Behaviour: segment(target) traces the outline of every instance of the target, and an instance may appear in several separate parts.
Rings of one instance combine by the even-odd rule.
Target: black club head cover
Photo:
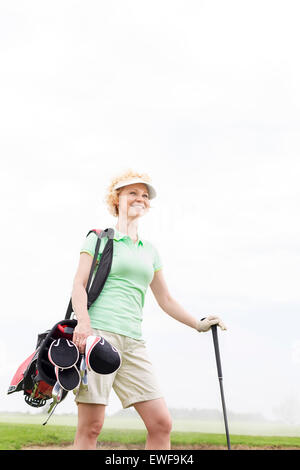
[[[52,342],[49,348],[48,357],[51,363],[55,366],[62,368],[70,368],[74,366],[77,362],[79,358],[79,352],[77,346],[73,342],[68,339],[64,338],[58,338]]]
[[[79,386],[81,379],[80,373],[79,372],[76,366],[73,366],[73,367],[65,369],[61,369],[57,367],[55,367],[55,372],[57,380],[59,384],[64,390],[69,391],[73,390]]]
[[[118,350],[102,337],[92,336],[87,337],[85,353],[86,359],[86,363],[87,367],[97,373],[102,374],[110,374],[116,371],[120,367],[121,363],[121,358]]]

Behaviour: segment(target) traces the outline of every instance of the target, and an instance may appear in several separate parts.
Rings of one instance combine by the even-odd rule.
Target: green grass
[[[44,426],[38,424],[10,423],[0,423],[0,450],[15,450],[20,449],[25,446],[35,445],[44,446],[51,444],[61,445],[73,442],[76,428],[74,426],[52,425],[48,424]],[[263,446],[281,446],[300,447],[300,437],[256,436],[231,435],[231,441],[232,445],[238,444],[256,447]],[[209,434],[193,432],[173,432],[171,440],[173,445],[181,445],[192,446],[198,444],[206,444],[227,446],[224,434]],[[129,444],[144,444],[146,436],[145,430],[105,429],[103,429],[100,440],[103,442],[117,442]]]
[[[61,444],[65,442],[71,442],[74,438],[74,434],[75,428],[67,426],[43,426],[35,424],[16,424],[0,423],[0,450],[15,450],[20,449],[24,446],[54,444]]]
[[[276,436],[281,436],[300,437],[300,425],[295,425],[272,422],[242,422],[233,420],[229,420],[229,425],[230,435]],[[224,434],[224,423],[222,419],[217,420],[183,419],[173,418],[173,432],[216,434]],[[105,420],[104,429],[111,429],[144,430],[145,428],[144,424],[139,416],[133,417],[106,416]],[[0,423],[12,423],[37,424],[41,425],[49,415],[46,413],[8,413],[0,412]],[[77,415],[73,414],[54,414],[47,425],[77,426]]]

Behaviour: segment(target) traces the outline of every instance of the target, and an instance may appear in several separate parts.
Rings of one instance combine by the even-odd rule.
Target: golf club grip
[[[217,330],[217,325],[214,325],[211,327],[212,331],[213,338],[215,353],[216,361],[217,365],[218,375],[219,378],[222,378],[222,372],[220,355],[218,339]]]

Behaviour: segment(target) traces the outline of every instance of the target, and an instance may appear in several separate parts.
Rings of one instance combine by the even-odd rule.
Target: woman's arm
[[[187,312],[174,298],[170,298],[164,305],[165,306],[161,307],[165,312],[173,318],[180,322],[197,330],[198,326],[199,320],[194,317]]]
[[[153,293],[160,307],[169,315],[175,319],[193,328],[197,329],[198,322],[199,320],[194,317],[187,312],[171,295],[169,291],[163,274],[163,270],[161,269],[154,273],[154,277],[150,285]]]
[[[216,316],[209,316],[202,320],[196,318],[187,312],[171,295],[169,291],[165,280],[163,275],[162,268],[160,270],[154,273],[154,277],[150,285],[153,293],[160,307],[170,316],[178,321],[199,331],[208,331],[212,325],[218,325],[221,329],[225,330],[226,328],[224,324],[220,318]]]
[[[87,336],[91,335],[92,333],[87,305],[87,296],[86,287],[93,259],[93,257],[87,253],[82,252],[80,255],[79,265],[73,282],[73,288],[71,297],[72,299],[72,305],[78,322],[73,335],[73,341],[77,346],[81,352],[84,352],[85,345]]]

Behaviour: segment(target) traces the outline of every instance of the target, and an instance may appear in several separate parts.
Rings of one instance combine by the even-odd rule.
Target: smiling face
[[[146,185],[142,183],[137,183],[129,185],[122,188],[119,194],[119,212],[121,210],[126,211],[127,216],[137,217],[145,215],[148,211],[150,207],[150,203],[148,190]]]

